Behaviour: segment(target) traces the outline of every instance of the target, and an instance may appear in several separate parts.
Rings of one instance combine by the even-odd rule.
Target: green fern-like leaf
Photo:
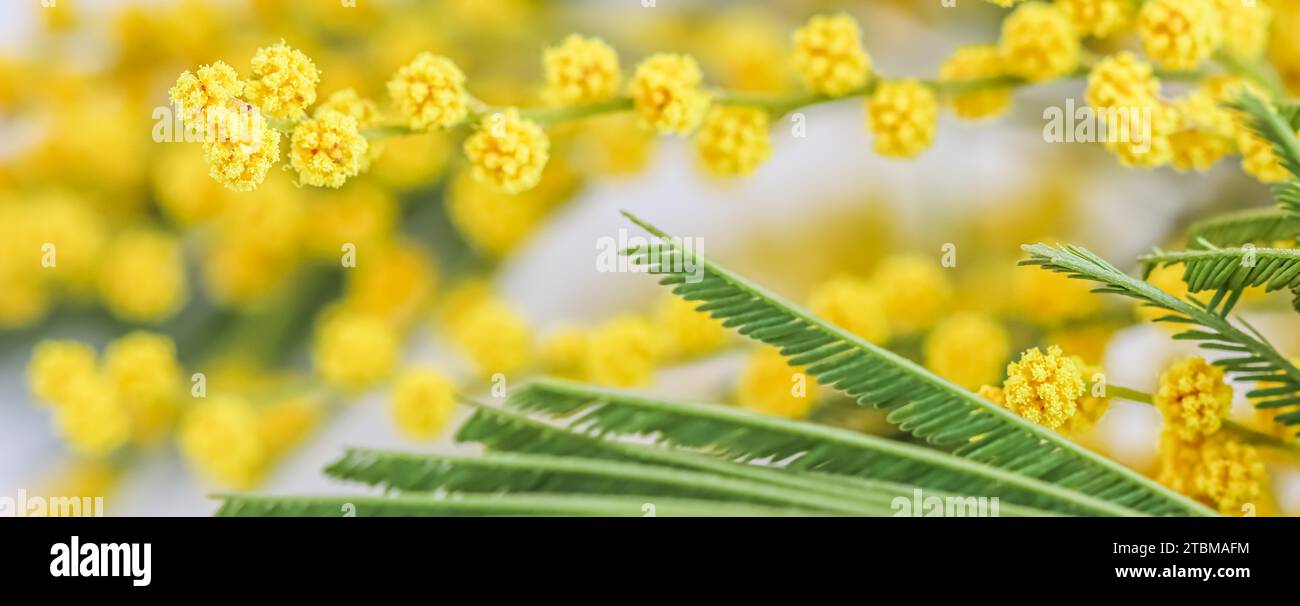
[[[664,232],[628,214],[629,218],[662,240],[662,247],[629,252],[645,270],[665,275],[660,282],[688,301],[699,301],[698,310],[706,312],[747,337],[778,347],[791,365],[806,367],[807,374],[863,403],[890,411],[887,419],[919,437],[958,456],[1011,471],[1147,513],[1162,515],[1212,513],[1206,508],[1114,462],[1090,452],[1050,430],[1027,421],[1001,407],[943,379],[912,362],[826,322],[737,275],[703,259],[689,258]],[[687,268],[702,268],[702,274],[687,276]]]
[[[409,492],[528,493],[625,495],[652,495],[656,498],[679,498],[751,503],[777,507],[790,507],[841,515],[886,515],[891,513],[890,500],[898,494],[862,492],[861,499],[849,501],[744,479],[647,464],[576,457],[512,453],[490,453],[480,456],[426,455],[353,449],[325,470],[333,477]]]
[[[543,414],[563,427],[589,440],[610,437],[633,436],[672,448],[687,448],[729,461],[745,463],[763,461],[800,476],[829,474],[892,484],[892,496],[909,495],[912,486],[959,495],[998,496],[1006,501],[1063,513],[1091,515],[1142,515],[1137,511],[999,468],[956,457],[937,450],[825,426],[756,414],[731,407],[673,401],[551,379],[538,379],[513,392],[505,405],[515,411]]]
[[[1156,320],[1188,325],[1187,329],[1176,335],[1175,339],[1196,341],[1201,348],[1222,352],[1224,356],[1212,361],[1227,371],[1234,380],[1271,385],[1254,389],[1247,395],[1258,400],[1256,406],[1260,408],[1283,408],[1300,404],[1300,371],[1273,347],[1258,331],[1240,319],[1241,329],[1228,320],[1227,313],[1240,293],[1239,285],[1253,283],[1255,275],[1264,275],[1266,279],[1289,282],[1285,275],[1293,269],[1280,269],[1269,278],[1270,271],[1262,261],[1238,278],[1232,277],[1241,259],[1222,250],[1204,252],[1204,257],[1188,257],[1183,260],[1189,264],[1188,282],[1197,286],[1220,285],[1212,299],[1207,302],[1192,298],[1185,301],[1167,293],[1148,283],[1128,275],[1082,247],[1035,244],[1021,247],[1031,256],[1020,263],[1067,274],[1071,277],[1090,280],[1101,284],[1094,292],[1119,294],[1139,300],[1146,305],[1170,312]],[[1300,424],[1300,411],[1278,414],[1274,420],[1289,426]],[[1279,267],[1290,257],[1273,255],[1272,267]]]
[[[1168,252],[1158,250],[1141,258],[1146,276],[1156,267],[1181,264],[1186,265],[1183,278],[1191,292],[1216,291],[1210,303],[1220,316],[1227,315],[1247,288],[1263,286],[1266,292],[1288,289],[1297,295],[1296,304],[1300,310],[1300,250],[1290,249],[1241,247]]]
[[[1241,246],[1247,243],[1262,245],[1284,240],[1294,240],[1300,237],[1300,215],[1275,208],[1265,208],[1240,211],[1225,214],[1193,224],[1188,233],[1189,240],[1193,242],[1206,242],[1219,247]]]
[[[260,496],[235,494],[218,496],[223,502],[215,515],[225,517],[340,517],[491,516],[597,516],[604,517],[685,516],[689,517],[814,516],[826,514],[817,511],[702,500],[674,499],[640,496],[620,496],[575,494],[471,495],[454,495],[435,497],[430,495],[378,496]]]

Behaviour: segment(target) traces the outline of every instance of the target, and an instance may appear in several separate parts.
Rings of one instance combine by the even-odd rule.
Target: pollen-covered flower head
[[[793,66],[809,90],[829,96],[840,96],[864,85],[871,73],[871,61],[861,44],[861,30],[855,19],[847,14],[817,15],[793,33]]]
[[[394,383],[391,404],[391,410],[396,426],[409,437],[420,439],[432,438],[440,434],[450,421],[455,408],[455,395],[453,383],[443,374],[431,369],[413,368],[401,372]]]
[[[1068,15],[1072,22],[1082,34],[1097,37],[1104,37],[1128,27],[1135,16],[1137,3],[1127,0],[1056,0],[1056,4]]]
[[[553,105],[566,106],[605,100],[615,95],[621,83],[621,74],[617,52],[602,40],[570,33],[559,46],[547,48],[543,55],[543,63],[546,79],[546,86],[543,92],[543,98]]]
[[[1175,362],[1160,375],[1158,391],[1154,394],[1153,401],[1164,417],[1167,429],[1183,441],[1194,441],[1217,431],[1232,405],[1233,390],[1224,380],[1224,370],[1207,362],[1202,357],[1190,357]]]
[[[942,82],[949,82],[984,79],[1006,75],[1005,63],[994,45],[973,45],[960,47],[941,65],[939,77]],[[1012,95],[1010,87],[1000,86],[954,95],[948,101],[957,116],[967,119],[979,119],[995,116],[1003,113],[1010,107]]]
[[[686,135],[693,131],[703,119],[710,103],[710,95],[701,89],[702,74],[699,65],[693,57],[681,54],[657,53],[643,60],[637,67],[630,83],[630,93],[642,126],[660,133]]]
[[[1131,52],[1123,51],[1108,56],[1097,63],[1089,73],[1086,91],[1086,100],[1094,109],[1141,106],[1155,102],[1158,98],[1160,91],[1160,82],[1155,76],[1151,65],[1139,59]]]
[[[1215,0],[1151,0],[1142,4],[1138,18],[1138,29],[1146,54],[1162,67],[1174,70],[1191,70],[1210,57],[1219,45],[1222,35],[1218,11],[1215,6]]]
[[[259,49],[254,55],[251,62],[251,75],[245,87],[245,97],[270,115],[282,118],[297,118],[305,115],[305,109],[316,101],[316,87],[319,81],[319,72],[310,58],[300,51],[290,47],[284,40],[277,44]]]
[[[214,108],[224,107],[229,101],[244,93],[244,83],[233,68],[221,61],[216,61],[211,64],[201,66],[193,73],[187,70],[181,74],[169,92],[170,101],[178,107],[186,121],[202,121],[205,113]]]
[[[290,164],[298,173],[300,183],[317,186],[339,188],[350,178],[357,175],[367,163],[368,141],[359,132],[356,117],[335,111],[326,111],[313,118],[299,123],[293,131],[290,146]]]
[[[258,113],[246,113],[251,127],[234,136],[210,138],[204,142],[204,153],[209,165],[209,175],[229,189],[236,191],[250,191],[259,186],[265,179],[267,172],[280,158],[280,132],[269,127],[265,118]],[[227,117],[237,112],[227,109],[220,109]]]
[[[408,64],[402,67],[387,84],[388,93],[411,129],[446,128],[461,122],[468,113],[469,96],[464,87],[465,75],[450,58],[423,52]]]
[[[1207,501],[1221,513],[1241,515],[1243,505],[1259,501],[1267,478],[1267,471],[1261,457],[1255,448],[1229,436],[1220,434],[1210,438],[1201,446],[1200,459],[1192,474],[1192,484],[1197,494]]]
[[[1082,371],[1086,391],[1077,402],[1077,412],[1065,421],[1060,428],[1061,433],[1072,434],[1080,434],[1094,427],[1109,408],[1109,399],[1093,391],[1096,381],[1101,380],[1102,367],[1087,364],[1080,356],[1071,356]]]
[[[1077,358],[1064,356],[1059,347],[1050,346],[1045,353],[1036,347],[1022,353],[1018,361],[1010,363],[1007,368],[1007,377],[1003,385],[1006,407],[1026,419],[1052,429],[1059,428],[1078,412],[1078,400],[1086,394],[1086,383],[1083,376],[1083,370]]]
[[[474,179],[489,184],[504,192],[513,194],[529,190],[538,184],[550,156],[550,141],[543,128],[534,122],[521,118],[515,109],[494,113],[485,117],[476,132],[465,140],[464,151],[472,166]]]
[[[868,131],[874,136],[873,149],[882,156],[898,158],[909,158],[917,156],[931,146],[935,134],[937,117],[937,102],[934,92],[915,79],[881,83],[866,102]]]
[[[696,155],[701,165],[711,174],[722,177],[729,177],[751,175],[771,154],[768,113],[764,110],[756,108],[729,106],[721,106],[712,108],[696,136],[695,143]]]
[[[1003,21],[999,47],[1009,73],[1034,82],[1050,80],[1067,75],[1078,66],[1080,47],[1079,34],[1067,14],[1055,5],[1039,2],[1029,2],[1019,6]]]

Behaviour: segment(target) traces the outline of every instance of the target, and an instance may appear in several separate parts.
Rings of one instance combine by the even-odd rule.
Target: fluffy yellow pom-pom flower
[[[447,128],[463,120],[468,112],[468,95],[464,87],[465,75],[450,59],[425,52],[418,55],[412,62],[401,68],[387,84],[388,93],[411,128],[418,130],[430,128]]]
[[[885,312],[894,331],[900,333],[910,333],[928,328],[936,322],[947,309],[952,299],[952,287],[937,258],[931,259],[918,255],[898,255],[885,258],[871,276],[871,283],[881,292],[885,305]]]
[[[606,100],[616,94],[622,80],[617,52],[601,39],[572,34],[565,38],[559,46],[547,48],[543,55],[543,63],[546,79],[546,87],[543,92],[543,98],[553,105],[565,106]]]
[[[1026,419],[1052,429],[1059,428],[1078,412],[1078,401],[1086,392],[1083,370],[1077,358],[1064,357],[1059,347],[1051,346],[1046,353],[1035,347],[1023,353],[1018,360],[1007,365],[1007,377],[1003,384],[1003,389],[1006,407]]]
[[[1160,90],[1160,82],[1155,76],[1151,65],[1138,59],[1132,52],[1123,51],[1106,57],[1097,63],[1089,73],[1085,94],[1087,102],[1095,109],[1139,106],[1153,103],[1158,97]]]
[[[769,132],[769,117],[766,111],[755,108],[723,106],[712,109],[696,136],[695,147],[697,158],[709,173],[722,177],[751,175],[772,154]]]
[[[77,341],[69,340],[42,340],[35,348],[26,372],[27,381],[32,394],[43,403],[61,405],[67,401],[75,384],[90,379],[97,371],[96,351],[91,346]]]
[[[811,376],[805,374],[803,369],[790,366],[777,348],[765,347],[749,356],[736,388],[736,400],[741,407],[764,414],[796,419],[805,418],[815,402],[815,391],[817,384]]]
[[[631,387],[641,385],[649,381],[661,356],[662,344],[652,325],[644,318],[633,315],[625,315],[610,319],[591,331],[588,340],[584,365],[587,380],[595,384],[617,387]]]
[[[399,340],[390,324],[377,316],[344,310],[329,310],[316,327],[312,356],[316,371],[329,385],[350,390],[358,390],[370,387],[388,377],[397,361]]]
[[[1256,448],[1224,435],[1218,435],[1209,439],[1202,445],[1200,461],[1192,476],[1193,485],[1197,493],[1207,500],[1223,514],[1242,514],[1243,505],[1259,501],[1267,478],[1267,470]]]
[[[362,98],[352,87],[333,92],[320,104],[313,110],[313,116],[319,118],[324,114],[332,111],[353,117],[357,122],[359,128],[369,128],[379,125],[381,118],[380,111],[377,104],[373,100]]]
[[[211,177],[229,189],[236,191],[249,191],[255,189],[264,181],[268,171],[280,159],[280,132],[269,127],[264,117],[256,113],[251,113],[249,121],[250,127],[236,136],[209,138],[204,143],[204,152],[210,168],[209,173]],[[216,110],[233,113],[229,110]]]
[[[404,371],[397,378],[393,388],[391,408],[396,426],[404,433],[412,438],[423,439],[435,437],[441,433],[451,419],[455,404],[455,396],[452,382],[442,374],[433,370],[416,368]]]
[[[108,246],[99,269],[99,292],[109,310],[117,317],[136,322],[157,322],[173,316],[185,302],[187,294],[184,265],[179,241],[173,236],[157,229],[138,228],[120,232]]]
[[[1102,372],[1101,367],[1086,364],[1080,356],[1071,356],[1081,369],[1086,386],[1087,392],[1077,400],[1077,412],[1062,424],[1060,431],[1067,434],[1080,434],[1092,428],[1096,424],[1109,408],[1109,399],[1096,394],[1092,389],[1096,386]]]
[[[871,73],[871,59],[861,46],[861,31],[855,19],[847,14],[813,16],[804,26],[794,31],[792,64],[807,88],[815,92],[830,96],[841,96],[864,85]]]
[[[660,133],[685,135],[695,130],[704,117],[710,102],[710,95],[701,89],[702,74],[699,65],[693,57],[681,54],[659,53],[646,58],[638,65],[630,82],[630,94],[642,126]]]
[[[1136,12],[1136,4],[1129,0],[1056,0],[1056,4],[1068,15],[1075,26],[1081,33],[1096,37],[1104,37],[1123,29],[1131,23]]]
[[[880,344],[890,339],[890,328],[882,295],[876,288],[865,281],[851,276],[839,276],[822,283],[812,293],[808,300],[808,307],[815,315],[873,343]]]
[[[485,117],[478,130],[465,140],[464,151],[471,164],[473,177],[480,182],[488,183],[504,192],[514,194],[531,189],[537,185],[550,156],[550,141],[543,129],[534,122],[520,118],[516,110],[512,109],[503,112],[498,112]]]
[[[1224,370],[1211,364],[1199,357],[1191,357],[1177,361],[1160,375],[1159,387],[1153,398],[1154,403],[1163,415],[1168,429],[1181,440],[1194,441],[1217,431],[1231,407],[1233,395],[1232,388],[1224,382]]]
[[[1175,70],[1193,70],[1204,60],[1210,57],[1219,44],[1222,33],[1219,23],[1219,16],[1213,0],[1150,0],[1142,5],[1138,18],[1138,28],[1146,55],[1165,68]]]
[[[193,73],[187,70],[182,73],[169,91],[169,97],[172,103],[178,107],[185,121],[202,121],[209,110],[224,107],[232,99],[241,95],[244,90],[244,84],[232,67],[220,60],[211,64],[202,66]]]
[[[1079,34],[1067,14],[1056,6],[1038,2],[1031,2],[1019,6],[1003,21],[999,47],[1009,73],[1031,81],[1045,81],[1061,77],[1071,72],[1078,64],[1080,47]]]
[[[972,313],[963,313],[950,316],[938,324],[927,336],[923,343],[924,365],[939,375],[967,389],[975,389],[982,385],[997,382],[1010,354],[1010,339],[1005,329],[997,322],[983,315]]]
[[[942,82],[953,82],[998,77],[1006,74],[1004,62],[996,47],[992,45],[961,46],[941,65],[939,76]],[[984,89],[952,96],[948,102],[957,116],[967,119],[978,119],[992,117],[1003,113],[1009,109],[1012,96],[1010,87],[990,87]]]
[[[296,126],[292,134],[290,146],[290,164],[298,172],[300,183],[315,186],[339,188],[350,178],[358,174],[367,160],[368,141],[359,132],[356,118],[339,112],[327,111]]]
[[[257,412],[250,403],[242,398],[230,396],[214,396],[198,404],[186,413],[180,424],[178,440],[180,448],[188,463],[202,474],[222,485],[234,488],[249,488],[257,482],[264,470],[267,457],[266,449],[260,438]]]
[[[255,53],[251,63],[251,75],[245,86],[245,95],[248,100],[272,116],[284,118],[297,118],[303,116],[306,108],[316,101],[316,87],[319,81],[319,72],[310,58],[300,51],[292,48],[283,40],[273,46],[261,48]]]
[[[882,83],[866,102],[868,132],[874,135],[873,149],[882,156],[901,158],[915,157],[930,147],[935,134],[937,117],[937,100],[932,90],[915,80]]]

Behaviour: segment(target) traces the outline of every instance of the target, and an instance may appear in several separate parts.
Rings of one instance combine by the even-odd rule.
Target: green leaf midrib
[[[545,389],[583,398],[595,397],[665,410],[686,416],[695,416],[778,432],[803,435],[810,440],[869,450],[902,459],[913,460],[961,474],[980,477],[1030,492],[1037,492],[1065,502],[1073,502],[1098,513],[1123,516],[1141,516],[1145,513],[1066,488],[991,465],[959,457],[934,449],[811,423],[803,423],[772,416],[752,414],[722,406],[648,398],[629,392],[585,385],[554,378],[535,378],[521,390]],[[598,405],[602,400],[593,400],[592,405]]]

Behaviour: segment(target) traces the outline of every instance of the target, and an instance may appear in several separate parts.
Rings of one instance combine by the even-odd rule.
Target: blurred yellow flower
[[[1242,0],[1214,0],[1223,33],[1221,47],[1223,51],[1241,60],[1254,61],[1260,57],[1268,43],[1273,11],[1267,2],[1246,2]]]
[[[621,82],[621,74],[617,52],[602,40],[571,33],[557,46],[547,48],[542,56],[546,82],[543,98],[553,105],[565,106],[601,101],[616,95]]]
[[[510,374],[522,370],[531,362],[533,336],[531,327],[524,317],[502,301],[487,299],[472,304],[464,311],[450,328],[452,340],[468,358],[480,375],[489,376],[498,373]]]
[[[668,294],[662,298],[656,313],[656,326],[661,333],[666,356],[672,358],[688,358],[710,353],[720,348],[726,341],[728,332],[719,320],[713,318],[706,312],[701,312],[696,309],[702,302],[690,301]]]
[[[178,437],[180,449],[190,465],[198,471],[221,485],[238,489],[250,488],[258,482],[265,468],[266,450],[260,438],[257,412],[251,404],[243,398],[229,395],[212,397],[198,403],[186,412],[181,422]]]
[[[455,397],[453,385],[449,379],[440,373],[431,369],[414,368],[403,371],[397,378],[393,388],[391,408],[395,424],[403,433],[412,438],[425,439],[436,437],[445,429],[454,411]]]
[[[772,155],[769,131],[769,116],[765,110],[745,107],[719,106],[711,110],[695,138],[696,157],[710,174],[721,177],[730,177],[750,175]]]
[[[68,401],[75,385],[83,381],[93,378],[97,370],[97,356],[94,348],[78,341],[44,339],[36,345],[26,371],[27,382],[31,391],[42,404],[61,405]]]
[[[1010,354],[1010,339],[1005,329],[993,319],[979,314],[966,312],[953,315],[939,322],[923,341],[924,365],[940,376],[972,391],[983,385],[997,382]]]
[[[540,349],[541,362],[547,373],[558,377],[576,380],[585,380],[587,374],[586,365],[590,338],[587,330],[574,326],[562,326],[554,331],[543,340]]]
[[[1196,492],[1203,496],[1222,513],[1228,515],[1242,515],[1244,505],[1256,503],[1262,496],[1267,478],[1267,470],[1256,448],[1224,435],[1218,435],[1209,439],[1202,445],[1200,461],[1193,474],[1192,479]]]
[[[929,148],[934,140],[937,116],[937,100],[932,90],[915,80],[881,83],[866,102],[867,129],[874,136],[873,149],[882,156],[898,158],[912,158]]]
[[[1009,73],[1036,82],[1060,78],[1072,72],[1078,66],[1080,50],[1079,34],[1067,14],[1055,5],[1038,2],[1029,2],[1021,5],[1003,20],[999,48]]]
[[[180,243],[172,234],[146,226],[119,231],[104,252],[98,275],[99,293],[106,306],[116,316],[127,321],[156,323],[174,316],[185,303],[188,295],[184,265]]]
[[[825,281],[814,290],[808,300],[808,308],[812,313],[825,320],[872,343],[882,344],[889,340],[891,333],[883,295],[876,288],[863,280],[849,276],[838,276]]]
[[[131,420],[128,412],[114,397],[113,390],[103,377],[96,375],[70,384],[66,401],[55,409],[55,426],[57,431],[75,451],[85,456],[96,457],[107,456],[127,442],[131,436]]]
[[[777,348],[765,347],[748,356],[738,381],[735,398],[742,408],[764,414],[795,419],[805,418],[815,403],[817,384],[814,378],[805,374],[803,369],[790,366]]]
[[[397,363],[400,341],[392,326],[380,317],[341,309],[332,309],[322,313],[315,330],[312,357],[316,373],[329,385],[345,390],[356,391],[372,387],[389,377]]]
[[[184,384],[172,339],[164,335],[135,331],[110,343],[104,354],[104,373],[118,401],[130,414],[134,437],[143,443],[153,443],[169,430],[176,413]]]
[[[940,67],[939,80],[947,83],[998,77],[1006,75],[1005,64],[995,45],[972,45],[958,48]],[[981,119],[995,116],[1005,113],[1011,106],[1012,95],[1010,87],[986,87],[981,90],[951,96],[948,102],[957,116],[967,119]]]
[[[1128,0],[1056,0],[1056,4],[1068,15],[1077,29],[1084,34],[1096,37],[1104,37],[1124,29],[1131,25],[1136,12],[1136,4]]]
[[[911,333],[929,328],[947,311],[952,301],[953,291],[947,275],[938,258],[929,258],[919,255],[894,255],[884,259],[869,280],[881,294],[885,307],[885,312],[893,332],[901,334]]]
[[[814,92],[834,97],[841,96],[864,85],[870,75],[872,66],[870,57],[861,47],[861,30],[855,19],[847,14],[842,13],[834,15],[818,15],[811,18],[806,24],[795,31],[792,37],[793,47],[792,64],[808,89]]]
[[[1138,29],[1146,54],[1164,68],[1174,70],[1191,70],[1210,57],[1220,43],[1222,32],[1214,0],[1151,0],[1142,4],[1138,18]]]
[[[652,324],[643,317],[628,314],[609,319],[591,331],[588,338],[585,364],[586,380],[594,384],[618,387],[631,387],[645,384],[650,380],[662,353],[662,343]]]

